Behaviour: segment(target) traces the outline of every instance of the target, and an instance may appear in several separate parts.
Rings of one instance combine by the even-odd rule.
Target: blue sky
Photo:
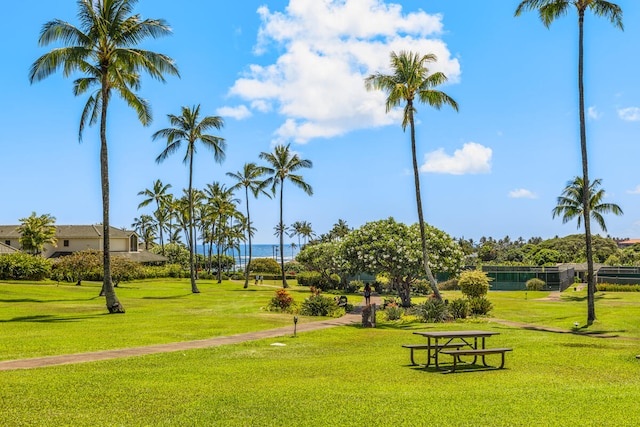
[[[179,114],[181,107],[200,104],[203,114],[224,116],[226,126],[217,134],[227,139],[226,160],[218,165],[209,151],[199,150],[194,171],[196,188],[216,181],[231,184],[224,173],[239,171],[245,162],[259,162],[258,155],[279,143],[289,143],[304,158],[313,161],[313,168],[301,172],[314,191],[312,198],[290,185],[285,186],[285,224],[308,220],[318,234],[328,231],[341,218],[353,227],[390,216],[407,223],[417,222],[408,132],[403,133],[397,111],[385,114],[384,93],[365,92],[363,80],[370,73],[387,70],[390,51],[409,50],[438,55],[438,62],[430,68],[448,74],[449,82],[439,88],[458,101],[460,112],[418,105],[417,141],[426,221],[455,237],[551,237],[577,233],[576,222],[564,224],[550,213],[567,182],[580,173],[577,84],[577,19],[574,11],[545,28],[534,12],[513,18],[519,0],[422,0],[387,1],[375,0],[246,0],[233,2],[140,0],[135,10],[146,18],[165,18],[174,31],[172,36],[146,42],[143,47],[173,57],[182,77],[168,77],[165,85],[145,77],[139,94],[152,104],[154,122],[144,128],[122,100],[111,103],[108,130],[111,188],[111,225],[127,228],[140,213],[138,192],[151,187],[156,178],[172,185],[176,196],[188,185],[188,170],[179,153],[161,164],[154,163],[165,142],[151,140],[152,133],[169,125],[166,114]],[[86,129],[82,144],[77,142],[78,123],[85,99],[72,96],[72,80],[57,74],[31,86],[28,80],[29,65],[52,47],[39,47],[37,41],[42,24],[57,17],[77,24],[75,0],[37,0],[4,5],[5,23],[0,28],[0,53],[5,60],[0,70],[1,113],[0,224],[16,224],[32,212],[53,214],[59,224],[89,224],[102,222],[97,127]],[[608,234],[618,237],[640,237],[640,177],[636,169],[640,152],[640,55],[640,1],[617,1],[624,11],[625,32],[615,29],[607,20],[586,16],[585,74],[590,177],[602,178],[607,200],[623,207],[623,217],[607,216]],[[278,202],[264,198],[250,201],[258,243],[271,243],[278,218]]]

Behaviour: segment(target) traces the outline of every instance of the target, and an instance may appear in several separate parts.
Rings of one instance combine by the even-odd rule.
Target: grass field
[[[206,349],[37,369],[0,372],[0,426],[345,426],[627,426],[640,425],[640,415],[636,409],[640,393],[640,361],[634,357],[640,350],[637,294],[600,294],[595,308],[600,320],[590,328],[583,327],[586,311],[585,294],[570,291],[559,302],[538,300],[547,293],[497,292],[488,294],[495,307],[492,317],[570,329],[578,321],[583,332],[594,330],[622,336],[607,339],[510,327],[480,319],[462,323],[432,324],[382,322],[373,330],[354,325]],[[1,359],[9,359],[192,339],[281,326],[291,324],[291,316],[260,311],[273,295],[273,288],[251,286],[249,292],[236,283],[200,283],[200,295],[189,295],[188,281],[178,282],[137,282],[117,291],[128,312],[124,315],[105,315],[104,300],[95,298],[98,285],[83,287],[0,283]],[[409,351],[399,346],[424,340],[410,332],[428,329],[485,329],[499,332],[487,344],[515,348],[507,356],[506,369],[445,374],[409,366]],[[294,287],[291,292],[300,301],[308,292]],[[455,293],[445,293],[448,298],[458,297]]]

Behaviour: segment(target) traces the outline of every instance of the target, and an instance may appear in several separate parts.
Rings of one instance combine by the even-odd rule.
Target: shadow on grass
[[[147,300],[161,300],[180,299],[185,298],[191,295],[194,295],[190,292],[186,294],[185,294],[169,296],[145,296],[140,299]]]
[[[91,301],[97,298],[103,298],[99,296],[95,296],[89,298],[67,299],[43,299],[27,298],[5,299],[0,299],[0,302],[7,303],[46,303],[67,302],[74,302],[87,301]]]
[[[5,320],[0,320],[0,323],[22,322],[29,323],[61,323],[81,321],[86,319],[98,317],[99,316],[93,315],[70,317],[65,317],[49,315],[36,315],[34,316],[30,316],[16,317],[11,319]]]
[[[587,301],[588,296],[587,295],[583,296],[567,296],[563,295],[562,297],[562,301],[575,302],[580,302]],[[594,300],[599,300],[604,298],[604,295],[600,294],[598,295],[594,295]]]
[[[439,363],[439,369],[432,365],[428,367],[422,366],[406,365],[415,371],[437,374],[449,374],[468,373],[486,371],[509,370],[506,367],[500,368],[496,366],[485,366],[481,364],[465,363],[465,362],[458,364],[454,372],[450,372],[454,364],[447,362]]]

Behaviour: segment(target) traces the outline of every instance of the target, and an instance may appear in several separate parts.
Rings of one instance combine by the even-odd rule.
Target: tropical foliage
[[[302,176],[294,173],[302,168],[312,168],[312,161],[305,159],[301,159],[298,155],[290,150],[290,144],[286,145],[277,145],[272,153],[265,152],[261,152],[259,156],[268,163],[269,167],[265,167],[265,173],[269,176],[265,182],[266,185],[271,187],[273,194],[279,189],[279,195],[280,215],[277,229],[280,245],[280,257],[283,287],[288,287],[286,280],[284,264],[284,242],[285,226],[283,220],[283,206],[284,184],[288,181],[300,188],[308,195],[312,195],[313,191],[311,186],[305,182]]]
[[[573,181],[568,182],[562,194],[557,200],[558,205],[553,210],[553,217],[560,216],[564,224],[576,218],[577,218],[577,226],[580,227],[584,214],[583,200],[585,196],[585,191],[583,178],[579,177],[575,177]],[[603,214],[612,213],[616,215],[622,215],[623,211],[617,204],[601,202],[605,196],[605,190],[597,188],[601,185],[601,179],[595,179],[590,185],[588,192],[589,196],[589,211],[592,218],[601,228],[605,233],[607,230]]]
[[[162,129],[154,133],[152,139],[166,139],[166,148],[156,157],[156,162],[160,163],[179,150],[183,143],[187,145],[183,162],[189,166],[189,183],[187,191],[188,204],[187,223],[187,244],[190,254],[190,276],[192,293],[199,293],[196,282],[196,271],[194,257],[195,250],[194,221],[195,216],[194,207],[193,174],[193,162],[197,150],[196,143],[200,143],[214,153],[214,159],[218,162],[223,162],[225,155],[225,142],[223,138],[206,133],[213,128],[220,130],[224,123],[220,116],[207,116],[200,119],[200,105],[192,107],[182,107],[181,115],[168,114],[168,118],[172,127]]]
[[[45,214],[38,216],[34,211],[29,217],[20,219],[21,224],[18,228],[20,235],[19,241],[24,251],[33,255],[39,255],[43,251],[45,244],[49,244],[55,246],[57,245],[57,240],[55,236],[56,232],[55,224],[55,218],[49,214]]]
[[[343,240],[340,252],[340,256],[348,262],[352,271],[364,272],[376,275],[380,273],[387,273],[394,288],[398,293],[404,307],[411,306],[411,287],[414,282],[424,276],[424,267],[423,263],[420,230],[418,225],[409,226],[397,222],[392,218],[384,220],[370,222],[348,234]],[[463,261],[463,254],[455,240],[442,231],[426,224],[425,229],[426,247],[431,254],[429,261],[429,269],[438,272],[446,272],[456,276],[462,265]]]
[[[565,15],[571,7],[575,7],[578,17],[578,79],[579,113],[580,142],[582,166],[582,181],[586,189],[582,195],[582,213],[584,221],[586,251],[588,268],[588,292],[587,303],[588,307],[587,320],[588,324],[592,324],[596,320],[595,305],[596,279],[594,273],[590,219],[590,192],[591,186],[589,178],[584,93],[584,22],[585,14],[589,9],[597,16],[606,18],[615,26],[622,30],[623,28],[622,17],[623,13],[621,8],[616,4],[605,0],[522,0],[516,10],[515,15],[519,16],[524,11],[536,10],[544,25],[548,28],[555,19]]]
[[[111,278],[109,194],[108,151],[106,132],[108,107],[114,91],[136,112],[140,122],[146,126],[152,121],[149,103],[136,94],[141,82],[140,72],[145,72],[157,80],[164,81],[164,74],[179,75],[172,59],[165,55],[135,47],[149,37],[155,38],[170,34],[170,27],[161,19],[142,19],[140,15],[132,13],[136,0],[78,0],[78,16],[81,26],[77,27],[63,20],[55,19],[43,25],[38,44],[46,46],[59,41],[65,47],[56,48],[37,59],[31,67],[29,77],[31,82],[39,81],[62,69],[65,78],[77,71],[84,75],[74,81],[73,87],[75,96],[90,94],[81,115],[79,130],[80,140],[86,124],[93,125],[100,121],[100,166],[103,212],[103,253],[104,277],[103,288],[109,313],[124,313],[124,308],[116,296]]]
[[[435,62],[438,58],[433,54],[422,55],[412,52],[399,51],[399,53],[391,52],[391,66],[392,74],[375,73],[365,79],[365,85],[368,90],[382,90],[387,93],[386,108],[387,112],[404,104],[404,111],[402,125],[403,130],[410,126],[410,133],[413,171],[418,216],[423,264],[423,268],[430,282],[433,292],[437,299],[442,299],[430,267],[429,253],[427,247],[427,240],[421,196],[418,163],[417,159],[414,117],[416,110],[414,102],[421,102],[438,109],[445,105],[449,105],[457,111],[459,106],[453,99],[443,92],[433,89],[447,81],[446,75],[441,72],[430,73],[427,65],[431,62]]]

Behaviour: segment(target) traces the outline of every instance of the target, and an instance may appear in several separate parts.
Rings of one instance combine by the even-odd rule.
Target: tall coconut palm
[[[229,220],[237,217],[238,212],[235,205],[239,203],[239,199],[235,198],[232,189],[216,182],[212,185],[208,184],[205,190],[208,199],[208,203],[213,217],[213,223],[215,228],[212,232],[212,237],[215,242],[218,265],[217,272],[217,277],[218,283],[221,283],[222,263],[222,255],[228,248],[229,237],[231,228],[228,223]]]
[[[544,25],[548,28],[555,19],[566,14],[571,7],[575,6],[578,16],[578,27],[579,31],[578,44],[578,76],[579,110],[580,144],[581,149],[583,180],[586,190],[583,195],[583,206],[582,213],[584,221],[588,275],[588,307],[587,322],[590,326],[596,319],[595,308],[595,298],[596,286],[593,265],[593,251],[591,237],[590,214],[590,199],[589,190],[591,186],[589,181],[588,168],[587,145],[584,94],[584,17],[587,10],[591,11],[597,16],[607,18],[615,26],[622,30],[624,29],[622,21],[623,11],[617,4],[602,0],[523,0],[517,8],[514,16],[520,16],[522,12],[536,10]]]
[[[246,225],[245,229],[249,248],[248,260],[245,267],[245,279],[244,288],[248,288],[250,269],[252,257],[252,246],[250,228],[251,230],[251,223],[249,205],[249,190],[256,199],[261,194],[271,197],[265,190],[266,184],[265,180],[261,179],[267,171],[265,167],[259,166],[254,163],[245,163],[242,170],[234,173],[228,171],[226,175],[235,180],[236,184],[231,187],[231,191],[243,187],[245,191],[246,211]]]
[[[558,205],[552,210],[553,218],[560,215],[564,224],[576,218],[578,229],[584,216],[584,208],[583,204],[585,189],[584,182],[581,177],[576,176],[573,181],[569,181],[561,196],[557,200]],[[601,184],[601,179],[595,179],[591,184],[588,192],[590,196],[589,205],[590,216],[601,228],[605,233],[607,230],[603,214],[612,213],[616,215],[623,215],[623,211],[617,204],[609,203],[602,203],[605,193],[604,189],[597,189]]]
[[[155,231],[153,230],[155,223],[151,215],[143,214],[139,218],[135,218],[133,223],[131,225],[134,229],[144,239],[145,245],[145,250],[149,250],[149,244],[155,237]]]
[[[165,201],[169,195],[168,190],[173,186],[170,184],[163,184],[161,180],[159,179],[154,182],[152,189],[146,189],[139,192],[137,194],[146,198],[138,205],[138,209],[146,206],[153,202],[156,204],[156,208],[155,217],[156,217],[161,247],[161,251],[162,255],[165,255],[164,248],[163,229],[165,225],[166,214],[162,211],[165,209]]]
[[[391,74],[376,73],[369,76],[364,80],[367,90],[382,90],[387,93],[386,110],[388,112],[404,103],[404,110],[402,127],[406,132],[406,126],[410,127],[411,146],[416,199],[419,223],[424,268],[435,296],[441,300],[441,296],[434,277],[429,266],[429,256],[426,245],[425,229],[421,197],[419,173],[417,160],[414,116],[417,111],[415,107],[415,102],[421,102],[438,109],[445,105],[451,106],[454,110],[458,111],[458,105],[453,99],[443,92],[433,89],[447,81],[446,75],[441,72],[429,73],[428,63],[437,61],[437,57],[433,54],[422,55],[412,52],[400,51],[398,54],[391,52]]]
[[[298,237],[298,247],[302,246],[301,245],[301,240],[303,228],[304,227],[303,222],[299,221],[296,221],[291,225],[290,230],[288,236],[292,238],[296,236]]]
[[[141,123],[146,126],[151,122],[151,113],[148,103],[134,92],[140,88],[140,72],[144,71],[156,79],[164,82],[164,74],[179,75],[172,59],[167,56],[134,47],[149,37],[155,38],[170,34],[170,28],[163,20],[143,19],[138,14],[130,15],[137,0],[78,0],[78,18],[82,26],[78,27],[57,19],[43,25],[38,44],[45,46],[58,41],[65,47],[56,48],[37,59],[30,68],[29,78],[32,83],[43,79],[61,69],[66,77],[77,71],[85,76],[74,80],[74,94],[78,96],[93,90],[82,112],[79,129],[80,140],[86,124],[92,125],[100,120],[100,165],[103,211],[103,237],[104,277],[103,288],[109,313],[124,313],[124,308],[116,296],[111,276],[109,202],[108,146],[106,134],[108,105],[115,90],[136,112]]]
[[[312,163],[310,160],[302,159],[296,154],[291,152],[290,147],[290,143],[286,145],[277,145],[272,153],[265,152],[261,152],[259,157],[267,162],[271,166],[266,168],[267,175],[271,175],[266,181],[267,185],[271,185],[272,193],[276,195],[276,190],[279,186],[280,192],[279,202],[280,206],[280,216],[278,229],[284,231],[283,214],[283,194],[284,184],[287,180],[304,191],[307,195],[312,195],[313,191],[311,186],[305,182],[302,176],[293,173],[303,168],[312,168]],[[286,280],[284,266],[284,232],[279,232],[280,257],[283,287],[288,287]]]
[[[194,256],[195,243],[194,238],[194,211],[193,188],[193,161],[197,151],[196,143],[200,142],[204,147],[213,151],[215,161],[221,163],[225,157],[224,150],[226,146],[224,138],[205,133],[213,128],[220,130],[225,123],[220,116],[207,116],[200,119],[200,105],[192,107],[182,107],[182,112],[180,116],[169,114],[168,116],[170,123],[173,127],[162,129],[153,134],[153,140],[161,138],[166,139],[166,147],[155,160],[160,163],[174,153],[178,151],[184,142],[187,146],[183,162],[189,166],[189,183],[187,192],[189,203],[188,234],[187,238],[190,254],[190,273],[192,292],[199,293],[196,283]]]
[[[313,231],[311,223],[307,221],[303,221],[302,226],[300,230],[301,235],[304,239],[304,243],[305,245],[310,241],[308,240],[316,236],[316,233]]]

